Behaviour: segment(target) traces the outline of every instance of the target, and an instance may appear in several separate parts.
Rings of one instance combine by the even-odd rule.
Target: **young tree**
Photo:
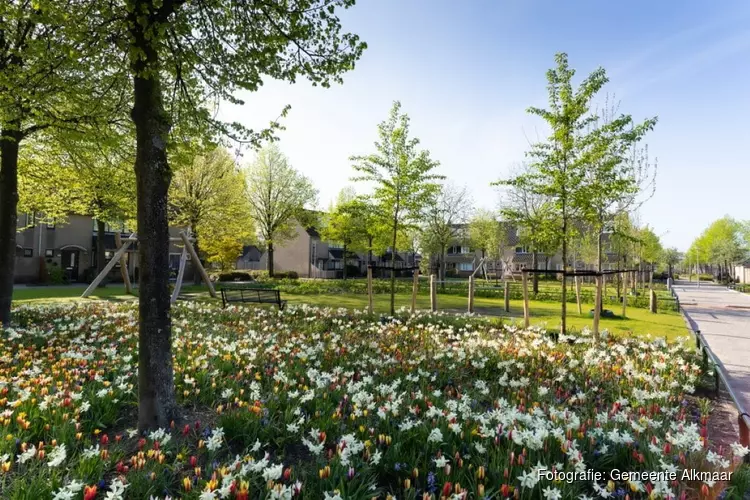
[[[296,223],[307,226],[309,213],[306,209],[317,202],[317,191],[308,179],[290,166],[287,159],[275,144],[271,144],[260,151],[248,172],[247,194],[250,206],[250,212],[257,225],[258,233],[267,250],[269,276],[273,277],[274,273],[273,255],[275,246],[293,237]]]
[[[681,262],[682,256],[678,249],[673,247],[665,249],[661,254],[661,263],[667,267],[668,277],[673,279],[673,270],[675,266]]]
[[[508,243],[507,232],[507,227],[498,220],[497,216],[494,212],[484,209],[480,209],[474,215],[469,222],[468,227],[469,239],[473,247],[480,249],[482,253],[482,257],[488,259],[493,262],[497,278],[497,273],[501,267],[500,263],[504,255],[504,250]]]
[[[585,170],[583,190],[581,201],[585,202],[582,207],[582,215],[586,224],[590,225],[596,234],[596,270],[601,272],[603,256],[602,245],[603,236],[617,214],[636,210],[644,201],[652,196],[655,188],[656,167],[648,161],[648,148],[638,148],[638,144],[648,131],[652,130],[658,118],[652,118],[636,125],[631,116],[619,114],[619,103],[610,106],[608,98],[604,107],[596,116],[590,127],[590,141],[585,146],[589,159],[589,164]]]
[[[522,246],[526,247],[531,251],[532,259],[531,268],[538,269],[538,254],[553,253],[559,246],[559,236],[557,216],[551,197],[535,192],[525,181],[508,186],[501,200],[501,214],[503,218],[518,228],[519,241]],[[526,175],[534,175],[534,169],[528,165],[522,165],[514,170],[512,177],[520,178]],[[533,273],[532,282],[533,293],[538,293],[538,273]],[[495,185],[502,185],[502,183],[495,183]]]
[[[10,307],[14,280],[17,221],[19,153],[24,142],[38,133],[54,133],[75,128],[83,124],[105,124],[112,116],[121,114],[122,103],[119,92],[125,80],[121,65],[111,64],[113,53],[103,33],[104,24],[99,16],[98,0],[65,1],[6,1],[0,3],[0,325],[7,326],[10,321]],[[111,39],[117,38],[117,26],[107,26]]]
[[[430,158],[428,151],[418,149],[419,139],[409,137],[409,117],[400,113],[401,105],[397,100],[391,110],[389,119],[381,123],[378,128],[379,141],[375,143],[376,153],[364,156],[352,156],[353,168],[361,174],[354,180],[372,182],[376,185],[373,195],[378,210],[387,215],[387,226],[391,236],[391,282],[390,313],[395,315],[395,257],[397,250],[397,239],[401,225],[414,221],[439,186],[433,182],[443,178],[431,172],[439,163]]]
[[[346,210],[356,222],[359,232],[354,239],[351,248],[357,251],[366,252],[368,256],[368,265],[373,263],[373,252],[378,253],[383,251],[388,247],[389,241],[388,226],[388,221],[386,216],[378,211],[378,209],[367,196],[357,196],[347,204]]]
[[[343,248],[343,279],[347,279],[347,255],[357,243],[364,243],[362,239],[362,235],[365,230],[364,226],[363,211],[360,210],[359,201],[354,194],[353,190],[345,188],[339,194],[335,207],[332,208],[327,215],[325,224],[321,232],[321,238],[325,240],[341,243]]]
[[[572,81],[575,72],[568,64],[568,55],[560,53],[555,56],[557,67],[547,72],[547,87],[549,95],[549,109],[529,108],[529,112],[542,118],[550,128],[550,137],[545,141],[534,144],[528,154],[532,161],[530,170],[514,177],[503,183],[519,189],[524,189],[537,195],[547,197],[554,208],[557,234],[562,245],[562,260],[567,265],[571,224],[588,208],[587,191],[584,187],[587,170],[595,157],[596,149],[590,146],[596,142],[599,133],[598,129],[590,130],[596,122],[596,116],[590,113],[591,101],[608,81],[604,69],[598,68],[580,83],[579,88],[574,88]],[[561,333],[566,331],[567,291],[563,278],[562,290]]]
[[[687,253],[686,257],[689,262],[716,265],[720,268],[720,274],[728,274],[733,264],[746,258],[747,251],[742,224],[728,216],[715,221],[707,228],[701,234],[693,243]]]
[[[439,190],[431,198],[423,209],[421,217],[422,229],[422,241],[424,246],[434,250],[433,255],[437,255],[439,264],[439,279],[444,281],[446,276],[446,266],[445,257],[448,246],[454,242],[468,240],[467,225],[473,208],[471,199],[466,188],[458,188],[450,184],[440,186]]]
[[[218,262],[224,269],[232,263],[241,252],[242,246],[253,239],[255,232],[246,190],[246,176],[229,152],[224,147],[218,147],[199,156],[176,171],[170,190],[170,203],[171,221],[176,225],[189,227],[194,233],[196,253],[201,250],[206,254],[208,262]],[[196,272],[196,281],[201,278]]]
[[[640,256],[643,261],[649,265],[649,286],[653,289],[653,278],[654,266],[661,258],[663,248],[660,239],[648,225],[639,229],[638,236],[641,244],[640,247]]]

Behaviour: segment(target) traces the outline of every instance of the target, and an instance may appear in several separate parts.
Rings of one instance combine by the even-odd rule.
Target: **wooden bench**
[[[228,287],[222,287],[221,292],[223,307],[225,307],[230,303],[249,303],[276,304],[279,308],[279,310],[283,310],[287,301],[281,299],[279,290],[275,289],[262,288],[255,286],[239,286],[236,285]]]

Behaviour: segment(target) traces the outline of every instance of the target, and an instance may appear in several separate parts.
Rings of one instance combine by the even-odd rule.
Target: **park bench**
[[[226,307],[230,303],[247,303],[276,304],[279,308],[279,310],[283,310],[287,300],[281,300],[280,291],[276,289],[261,288],[256,285],[240,285],[234,284],[228,287],[224,286],[221,288],[221,292],[223,307]]]

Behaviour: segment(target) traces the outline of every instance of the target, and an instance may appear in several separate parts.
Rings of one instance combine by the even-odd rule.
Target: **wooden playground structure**
[[[181,231],[178,237],[171,237],[170,242],[183,244],[177,278],[171,298],[171,303],[175,303],[181,291],[188,254],[190,255],[192,265],[200,274],[202,279],[206,284],[212,299],[217,297],[215,289],[193,246],[194,239],[185,232]],[[119,234],[114,235],[118,248],[115,254],[86,289],[80,297],[84,298],[90,296],[115,265],[119,262],[121,266],[122,277],[125,285],[126,294],[132,294],[132,286],[125,262],[125,253],[132,244],[138,241],[136,233],[132,233],[128,238],[122,239]]]

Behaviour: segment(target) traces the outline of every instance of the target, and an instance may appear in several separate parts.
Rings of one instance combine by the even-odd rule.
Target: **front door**
[[[78,271],[80,250],[63,250],[61,253],[61,265],[66,274],[66,275],[71,282],[78,281]]]

